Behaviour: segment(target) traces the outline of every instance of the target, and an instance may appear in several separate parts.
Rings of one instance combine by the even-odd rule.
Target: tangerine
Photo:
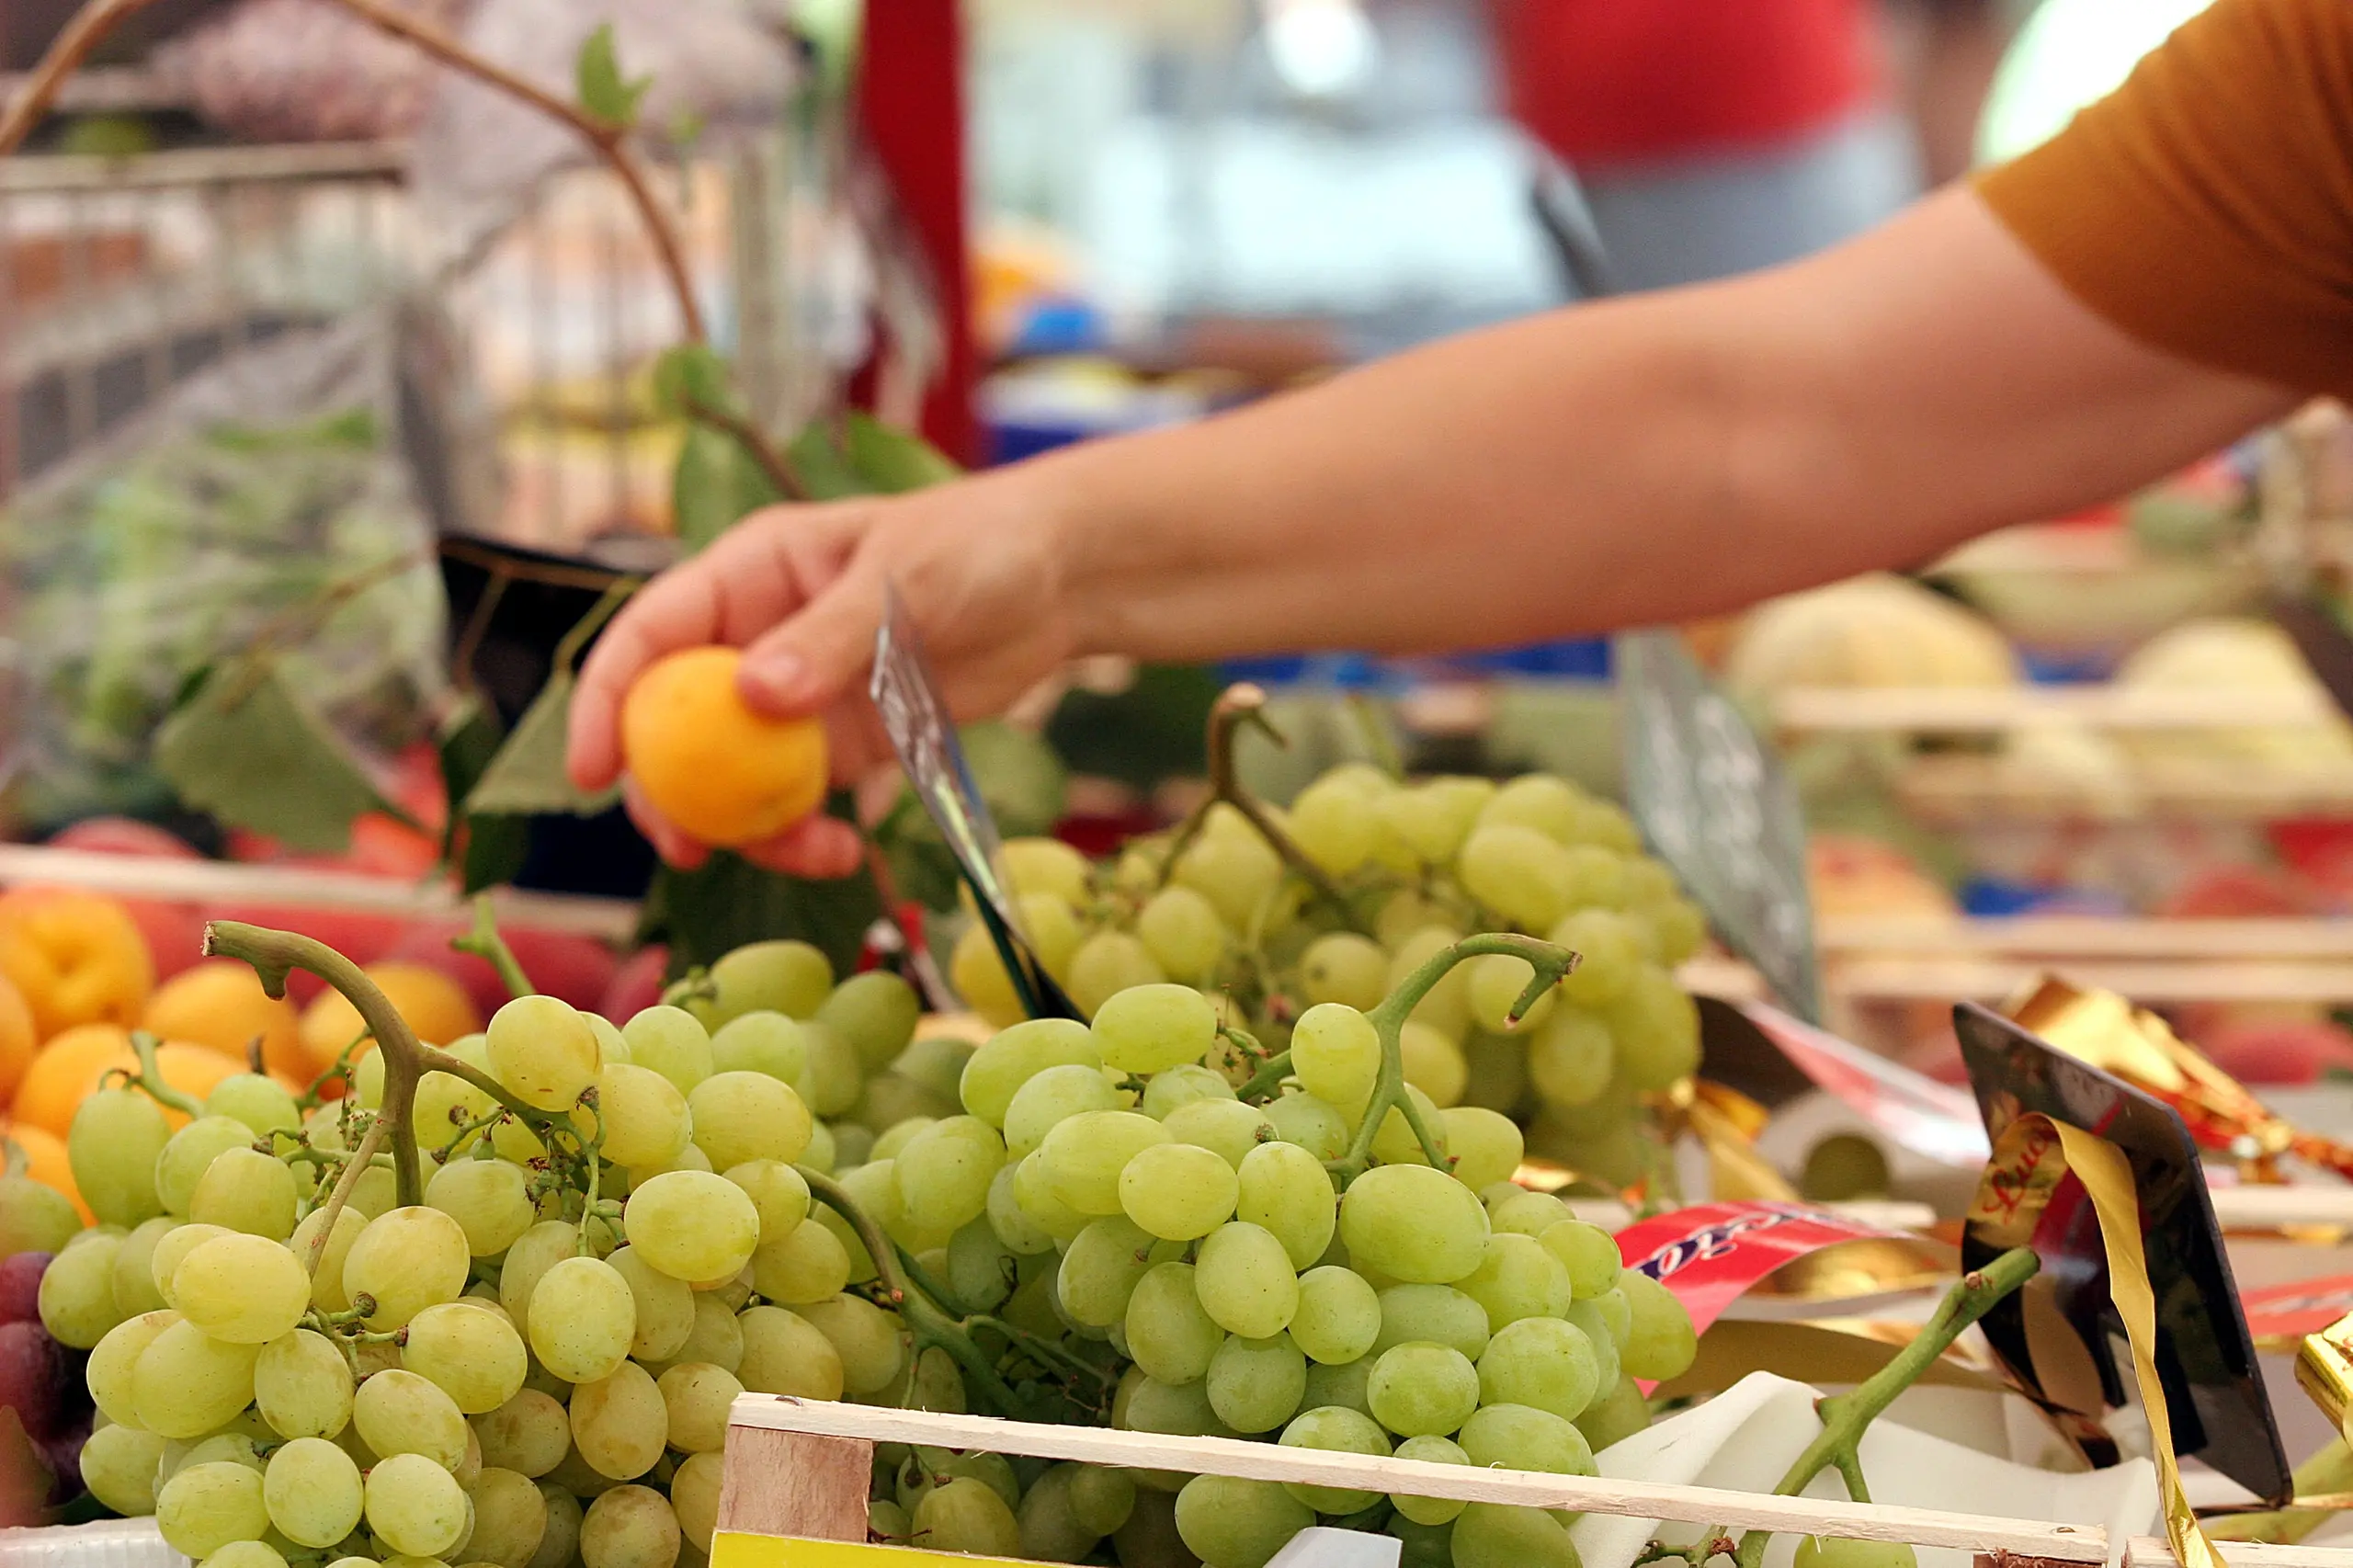
[[[671,653],[643,670],[625,695],[621,718],[622,748],[628,769],[649,803],[683,832],[708,845],[734,848],[766,840],[808,816],[824,802],[828,781],[826,744],[822,722],[813,718],[774,720],[754,713],[737,691],[738,649],[707,646]]]
[[[39,1040],[34,1016],[19,990],[5,977],[0,977],[0,1103],[4,1103],[13,1095],[38,1051]]]
[[[231,959],[203,960],[164,983],[149,1000],[141,1026],[162,1038],[207,1047],[244,1064],[249,1049],[258,1040],[267,1070],[300,1078],[306,1077],[299,1013],[289,1000],[269,997],[250,964]]]
[[[35,886],[13,889],[0,895],[0,974],[14,983],[31,1010],[37,1030],[44,1040],[78,1025],[105,1022],[129,1027],[137,1021],[153,983],[153,961],[140,928],[120,902],[75,889]]]
[[[420,1040],[428,1045],[446,1046],[483,1028],[481,1015],[462,985],[442,971],[422,964],[391,961],[367,966],[364,971]],[[300,1028],[302,1060],[299,1076],[311,1080],[331,1068],[344,1051],[365,1033],[366,1027],[355,1006],[338,992],[329,989],[315,998],[301,1016]]]

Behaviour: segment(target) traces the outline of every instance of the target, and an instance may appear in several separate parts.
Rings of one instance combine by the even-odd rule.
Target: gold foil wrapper
[[[2349,1442],[2353,1437],[2353,1314],[2321,1332],[2306,1336],[2299,1349],[2295,1368],[2297,1382]]]

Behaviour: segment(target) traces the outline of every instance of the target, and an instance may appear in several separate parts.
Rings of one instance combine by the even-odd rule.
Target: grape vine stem
[[[511,998],[537,994],[537,989],[498,929],[492,898],[484,892],[473,900],[473,925],[471,931],[450,938],[449,945],[454,950],[478,957],[490,962]]]
[[[1162,869],[1161,884],[1165,886],[1179,858],[1202,831],[1211,809],[1221,801],[1238,812],[1317,896],[1347,914],[1347,903],[1336,884],[1269,815],[1263,803],[1240,782],[1234,758],[1235,740],[1244,726],[1255,727],[1280,746],[1289,741],[1264,713],[1267,695],[1256,685],[1245,682],[1228,687],[1213,701],[1207,726],[1207,758],[1211,793],[1176,830]]]

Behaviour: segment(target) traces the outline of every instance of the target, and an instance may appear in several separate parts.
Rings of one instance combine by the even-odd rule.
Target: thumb
[[[870,662],[883,608],[882,583],[871,570],[854,570],[841,576],[796,615],[762,635],[745,649],[737,677],[739,694],[755,711],[776,719],[814,713],[834,702],[856,684]]]

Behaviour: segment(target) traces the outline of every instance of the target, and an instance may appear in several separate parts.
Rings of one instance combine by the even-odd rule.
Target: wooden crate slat
[[[2231,1568],[2353,1568],[2353,1548],[2221,1541],[2215,1547]],[[2153,1537],[2132,1537],[2128,1543],[2122,1568],[2179,1568],[2178,1560],[2167,1540]]]
[[[1709,1525],[1827,1535],[2046,1559],[2063,1563],[2105,1564],[2109,1550],[2106,1530],[2092,1527],[1639,1481],[1492,1470],[1302,1449],[1230,1438],[1162,1435],[745,1393],[731,1408],[729,1484],[733,1490],[745,1460],[733,1447],[747,1433],[764,1430],[1083,1461],[1128,1468],[1171,1470]]]

